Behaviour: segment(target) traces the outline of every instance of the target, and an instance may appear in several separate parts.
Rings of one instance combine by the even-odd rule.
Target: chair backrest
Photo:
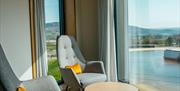
[[[16,91],[16,88],[19,86],[20,82],[19,80],[14,73],[9,63],[8,62],[8,61],[2,48],[1,43],[0,46],[0,81],[3,87],[6,91]]]
[[[58,49],[57,47],[58,51],[58,60],[60,64],[60,67],[63,68],[66,66],[73,65],[77,63],[79,63],[81,66],[83,70],[85,65],[84,62],[85,64],[85,60],[80,51],[77,44],[76,43],[74,38],[66,35],[63,35],[59,37],[57,41],[58,43]]]

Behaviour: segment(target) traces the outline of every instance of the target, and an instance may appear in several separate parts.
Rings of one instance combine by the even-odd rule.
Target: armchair
[[[19,91],[60,91],[60,89],[57,84],[55,80],[52,76],[42,77],[35,80],[25,81],[23,82],[19,81],[19,80],[14,73],[9,63],[8,62],[4,52],[1,46],[1,43],[0,46],[0,91],[18,91],[18,88],[22,86],[23,86],[21,90]]]
[[[104,70],[104,66],[102,61],[86,61],[81,52],[74,38],[66,35],[61,35],[57,40],[57,47],[58,53],[57,51],[58,56],[58,60],[60,67],[60,68],[64,82],[68,85],[68,89],[71,91],[81,91],[88,85],[97,82],[102,82],[106,81],[106,75]],[[64,68],[67,66],[77,64],[77,63],[81,65],[82,69],[82,73],[81,74],[77,74],[72,70],[68,68]]]

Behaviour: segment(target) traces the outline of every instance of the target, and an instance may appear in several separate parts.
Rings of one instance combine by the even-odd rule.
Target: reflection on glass
[[[129,60],[130,66],[129,64],[130,74],[130,83],[135,85],[139,87],[142,91],[180,91],[180,4],[180,0],[130,0],[128,1],[129,23],[128,29],[129,43]],[[174,55],[168,59],[165,59],[165,57],[170,55],[170,54]],[[179,56],[175,56],[175,55],[179,55]],[[169,50],[171,51],[166,51]]]

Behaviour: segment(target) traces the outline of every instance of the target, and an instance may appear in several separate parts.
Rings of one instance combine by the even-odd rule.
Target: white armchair
[[[61,91],[55,79],[53,79],[55,78],[51,76],[41,77],[39,78],[34,80],[24,81],[23,82],[18,79],[12,69],[9,63],[1,46],[1,43],[0,45],[0,91],[19,91],[16,89],[22,85],[25,89],[27,91]]]
[[[83,90],[83,88],[90,84],[97,82],[102,82],[106,81],[106,74],[105,74],[103,62],[99,61],[86,61],[82,55],[80,50],[74,38],[66,35],[63,35],[59,37],[57,42],[58,44],[58,59],[60,66],[60,68],[64,82],[67,84],[70,91],[79,91]],[[81,65],[82,69],[83,72],[80,74],[75,74],[73,70],[64,67],[67,66],[68,66],[76,64],[77,63],[79,63]]]

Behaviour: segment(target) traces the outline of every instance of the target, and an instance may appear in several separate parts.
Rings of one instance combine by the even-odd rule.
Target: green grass
[[[54,76],[56,80],[60,80],[61,76],[58,63],[57,60],[58,59],[50,59],[48,63],[48,75],[50,75]]]
[[[48,75],[50,75],[54,76],[56,80],[60,80],[61,76],[58,63],[57,60],[57,58],[55,57],[53,57],[49,59],[48,64]],[[47,44],[48,54],[50,51],[50,53],[55,50],[56,50],[56,43],[52,42],[54,43],[50,42],[47,42]]]

